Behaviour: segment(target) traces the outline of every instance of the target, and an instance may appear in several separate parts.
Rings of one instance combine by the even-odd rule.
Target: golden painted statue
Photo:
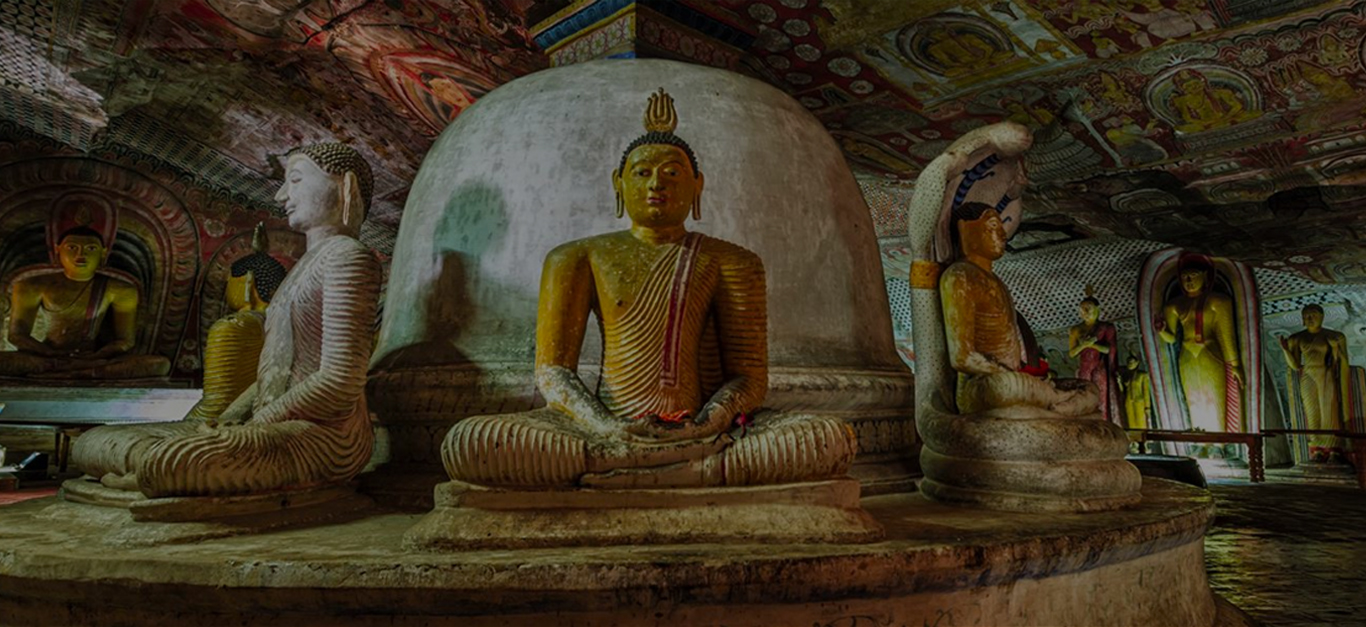
[[[232,262],[225,292],[225,303],[233,311],[210,326],[205,350],[203,398],[189,414],[190,419],[213,420],[223,413],[233,401],[255,381],[265,333],[265,311],[272,297],[285,278],[286,268],[266,252],[268,246],[263,222],[255,228],[252,241],[253,253]]]
[[[1214,267],[1208,257],[1185,252],[1178,261],[1178,276],[1182,293],[1175,296],[1163,305],[1163,319],[1156,321],[1159,336],[1167,344],[1180,344],[1180,350],[1177,367],[1185,404],[1192,429],[1216,432],[1236,432],[1242,430],[1242,389],[1243,377],[1238,345],[1234,303],[1231,297],[1213,289]]]
[[[1118,385],[1123,395],[1127,427],[1131,429],[1145,429],[1149,427],[1149,414],[1151,406],[1151,381],[1149,373],[1140,369],[1140,359],[1135,355],[1130,355],[1126,361],[1126,368],[1119,374]]]
[[[838,419],[760,409],[768,389],[765,269],[753,251],[684,228],[688,214],[699,219],[703,177],[691,148],[673,132],[678,121],[671,97],[661,91],[650,98],[645,120],[647,133],[630,144],[612,175],[618,215],[627,214],[632,228],[569,242],[550,251],[544,262],[537,319],[536,382],[549,406],[524,413],[467,418],[450,429],[443,445],[443,460],[451,478],[472,484],[523,488],[580,485],[623,487],[685,487],[772,484],[838,477],[845,474],[857,450],[853,429]],[[590,313],[601,322],[603,348],[601,380],[595,391],[587,387],[576,372]]]
[[[17,350],[0,353],[0,376],[76,379],[127,379],[165,376],[170,370],[170,360],[159,356],[134,354],[140,296],[136,285],[111,273],[101,272],[108,253],[105,236],[83,223],[60,233],[53,239],[60,271],[40,271],[23,274],[10,285],[11,316],[8,329],[8,340]],[[54,202],[53,215],[73,208],[87,217],[94,211],[69,205],[96,201],[73,194]],[[35,329],[46,327],[42,338],[35,337]]]
[[[288,158],[285,183],[275,198],[283,203],[292,228],[305,232],[308,250],[274,293],[266,318],[256,382],[249,387],[213,422],[186,422],[187,428],[146,443],[130,445],[116,437],[91,437],[110,427],[98,428],[78,439],[72,457],[78,467],[110,488],[139,490],[148,497],[246,495],[285,489],[296,490],[341,484],[356,476],[369,460],[373,438],[364,393],[381,277],[378,261],[356,238],[369,205],[372,180],[369,166],[356,151],[342,144],[321,144],[293,151]]]
[[[996,210],[983,203],[967,202],[953,209],[951,227],[955,240],[956,259],[940,276],[940,293],[950,366],[958,373],[956,397],[959,412],[966,414],[1013,406],[1039,407],[1066,416],[1082,416],[1096,412],[1099,401],[1095,387],[1079,380],[1047,381],[1019,371],[1026,360],[1024,344],[1009,291],[992,269],[993,263],[1004,255],[1006,238],[1003,224]]]
[[[1310,304],[1301,309],[1305,329],[1279,341],[1290,370],[1291,384],[1298,382],[1298,393],[1293,400],[1302,408],[1308,430],[1339,430],[1343,428],[1345,411],[1348,406],[1345,392],[1350,389],[1348,378],[1350,369],[1346,339],[1343,333],[1323,327],[1324,311],[1320,305]],[[1314,435],[1309,438],[1311,458],[1314,462],[1325,462],[1332,458],[1340,460],[1343,454],[1343,444],[1341,438],[1329,435]]]

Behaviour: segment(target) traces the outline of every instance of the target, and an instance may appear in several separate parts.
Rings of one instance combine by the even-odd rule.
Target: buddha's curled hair
[[[271,300],[275,291],[283,281],[287,271],[283,265],[268,254],[268,240],[264,223],[258,223],[253,231],[252,243],[253,253],[233,262],[230,269],[233,278],[244,276],[248,272],[252,273],[254,286],[259,297],[268,304]]]
[[[373,178],[371,167],[361,154],[352,147],[342,143],[330,142],[297,148],[288,155],[301,154],[306,156],[316,164],[325,172],[332,175],[340,175],[350,172],[356,175],[364,205],[364,209],[367,214],[371,204],[373,188]]]

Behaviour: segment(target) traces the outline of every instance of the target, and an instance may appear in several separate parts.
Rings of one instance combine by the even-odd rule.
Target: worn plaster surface
[[[933,504],[914,494],[867,498],[863,505],[888,529],[887,541],[865,545],[695,545],[467,552],[448,554],[404,552],[399,539],[418,517],[392,513],[336,525],[141,549],[109,547],[89,551],[90,540],[106,530],[74,518],[66,522],[36,519],[52,500],[40,499],[0,509],[0,611],[20,622],[117,625],[194,624],[340,625],[681,624],[846,624],[856,616],[869,616],[878,625],[950,623],[1008,625],[1213,624],[1216,607],[1204,577],[1201,540],[1211,513],[1211,500],[1205,492],[1166,482],[1149,482],[1142,505],[1129,510],[1088,515],[992,513]]]

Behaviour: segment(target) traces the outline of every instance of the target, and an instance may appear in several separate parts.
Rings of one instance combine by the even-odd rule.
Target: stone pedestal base
[[[64,481],[60,495],[65,502],[52,505],[39,514],[39,518],[92,524],[95,538],[105,544],[119,546],[145,546],[194,542],[312,524],[343,521],[373,513],[374,505],[369,498],[356,494],[350,487],[336,486],[229,497],[184,497],[148,498],[137,492],[111,489],[87,478]]]
[[[1028,512],[1100,512],[1136,505],[1140,498],[1141,474],[1125,458],[1129,439],[1121,428],[1098,417],[1065,418],[1034,408],[1013,407],[970,415],[935,414],[920,419],[924,442],[920,459],[926,477],[919,486],[923,494],[934,500],[989,509]]]
[[[433,552],[406,551],[401,539],[419,517],[385,512],[351,521],[173,546],[91,546],[103,529],[86,513],[57,518],[40,515],[55,501],[45,498],[0,508],[0,616],[5,624],[258,626],[299,627],[582,625],[669,627],[679,625],[894,625],[1093,626],[1097,625],[1231,627],[1250,623],[1212,593],[1206,581],[1202,539],[1214,507],[1207,492],[1171,482],[1146,480],[1141,503],[1130,509],[1089,514],[986,512],[934,503],[915,493],[863,498],[862,507],[887,530],[885,541],[869,544],[707,544]],[[65,503],[65,507],[128,514],[124,510]]]
[[[405,546],[419,550],[455,550],[581,546],[721,543],[743,544],[766,543],[789,544],[810,542],[852,544],[882,540],[882,527],[859,507],[859,483],[851,479],[785,485],[724,488],[603,490],[583,489],[536,491],[489,488],[451,481],[435,488],[436,508],[404,536]]]

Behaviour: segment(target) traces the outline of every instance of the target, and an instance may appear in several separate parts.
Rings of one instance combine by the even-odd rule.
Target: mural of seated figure
[[[288,158],[285,182],[276,198],[284,204],[291,227],[306,234],[307,251],[276,291],[265,319],[264,342],[255,381],[214,422],[200,421],[192,430],[161,438],[144,447],[131,447],[123,469],[134,471],[115,480],[112,487],[138,491],[153,502],[160,497],[246,497],[338,487],[356,476],[370,459],[373,437],[364,395],[381,275],[379,264],[371,252],[355,238],[369,206],[372,181],[369,166],[356,151],[342,144],[321,144],[293,151]],[[67,500],[94,501],[88,481],[74,480],[65,484]],[[97,460],[103,452],[81,457]]]
[[[137,491],[135,479],[136,465],[146,447],[161,439],[195,432],[207,421],[215,421],[256,379],[259,360],[264,342],[266,308],[285,277],[286,269],[281,263],[266,253],[267,243],[263,224],[258,224],[253,235],[253,252],[232,262],[223,300],[233,312],[214,323],[209,330],[205,351],[203,397],[181,422],[103,426],[84,434],[73,443],[73,458],[76,466],[106,486]]]
[[[628,215],[631,229],[568,242],[547,254],[542,273],[536,335],[536,384],[549,406],[523,413],[472,417],[457,423],[447,434],[441,452],[452,482],[438,486],[438,513],[410,533],[410,543],[425,546],[574,544],[567,536],[584,534],[599,542],[649,542],[674,532],[687,538],[689,529],[653,529],[633,535],[630,528],[632,512],[597,522],[617,530],[595,529],[592,521],[576,524],[568,519],[596,506],[572,497],[613,499],[651,489],[660,502],[686,507],[685,489],[791,484],[844,478],[858,448],[852,428],[836,417],[762,409],[768,386],[765,268],[756,254],[737,245],[687,230],[683,224],[690,213],[698,220],[704,179],[692,149],[673,132],[678,120],[671,97],[661,91],[649,98],[645,134],[630,144],[613,176],[618,215]],[[542,519],[488,519],[459,523],[440,516],[443,506],[463,502],[469,515],[484,507],[467,499],[498,491],[523,493],[510,499],[569,509]],[[602,378],[595,393],[582,382],[577,370],[590,313],[602,322]],[[856,532],[836,537],[865,540],[881,533],[858,520]],[[519,535],[495,540],[477,537],[511,524]],[[853,482],[853,509],[857,510],[857,482]],[[726,491],[711,490],[713,500]]]
[[[0,376],[72,379],[125,379],[163,377],[170,371],[170,360],[160,356],[135,354],[141,291],[135,283],[103,269],[116,226],[112,206],[74,206],[100,202],[85,195],[69,194],[58,199],[53,205],[53,223],[61,222],[54,217],[73,210],[85,218],[58,233],[49,225],[57,268],[25,271],[13,280],[9,288],[10,310],[8,341],[17,350],[0,353]],[[105,234],[89,225],[102,208],[107,220]],[[46,331],[42,338],[34,336],[41,320]]]

